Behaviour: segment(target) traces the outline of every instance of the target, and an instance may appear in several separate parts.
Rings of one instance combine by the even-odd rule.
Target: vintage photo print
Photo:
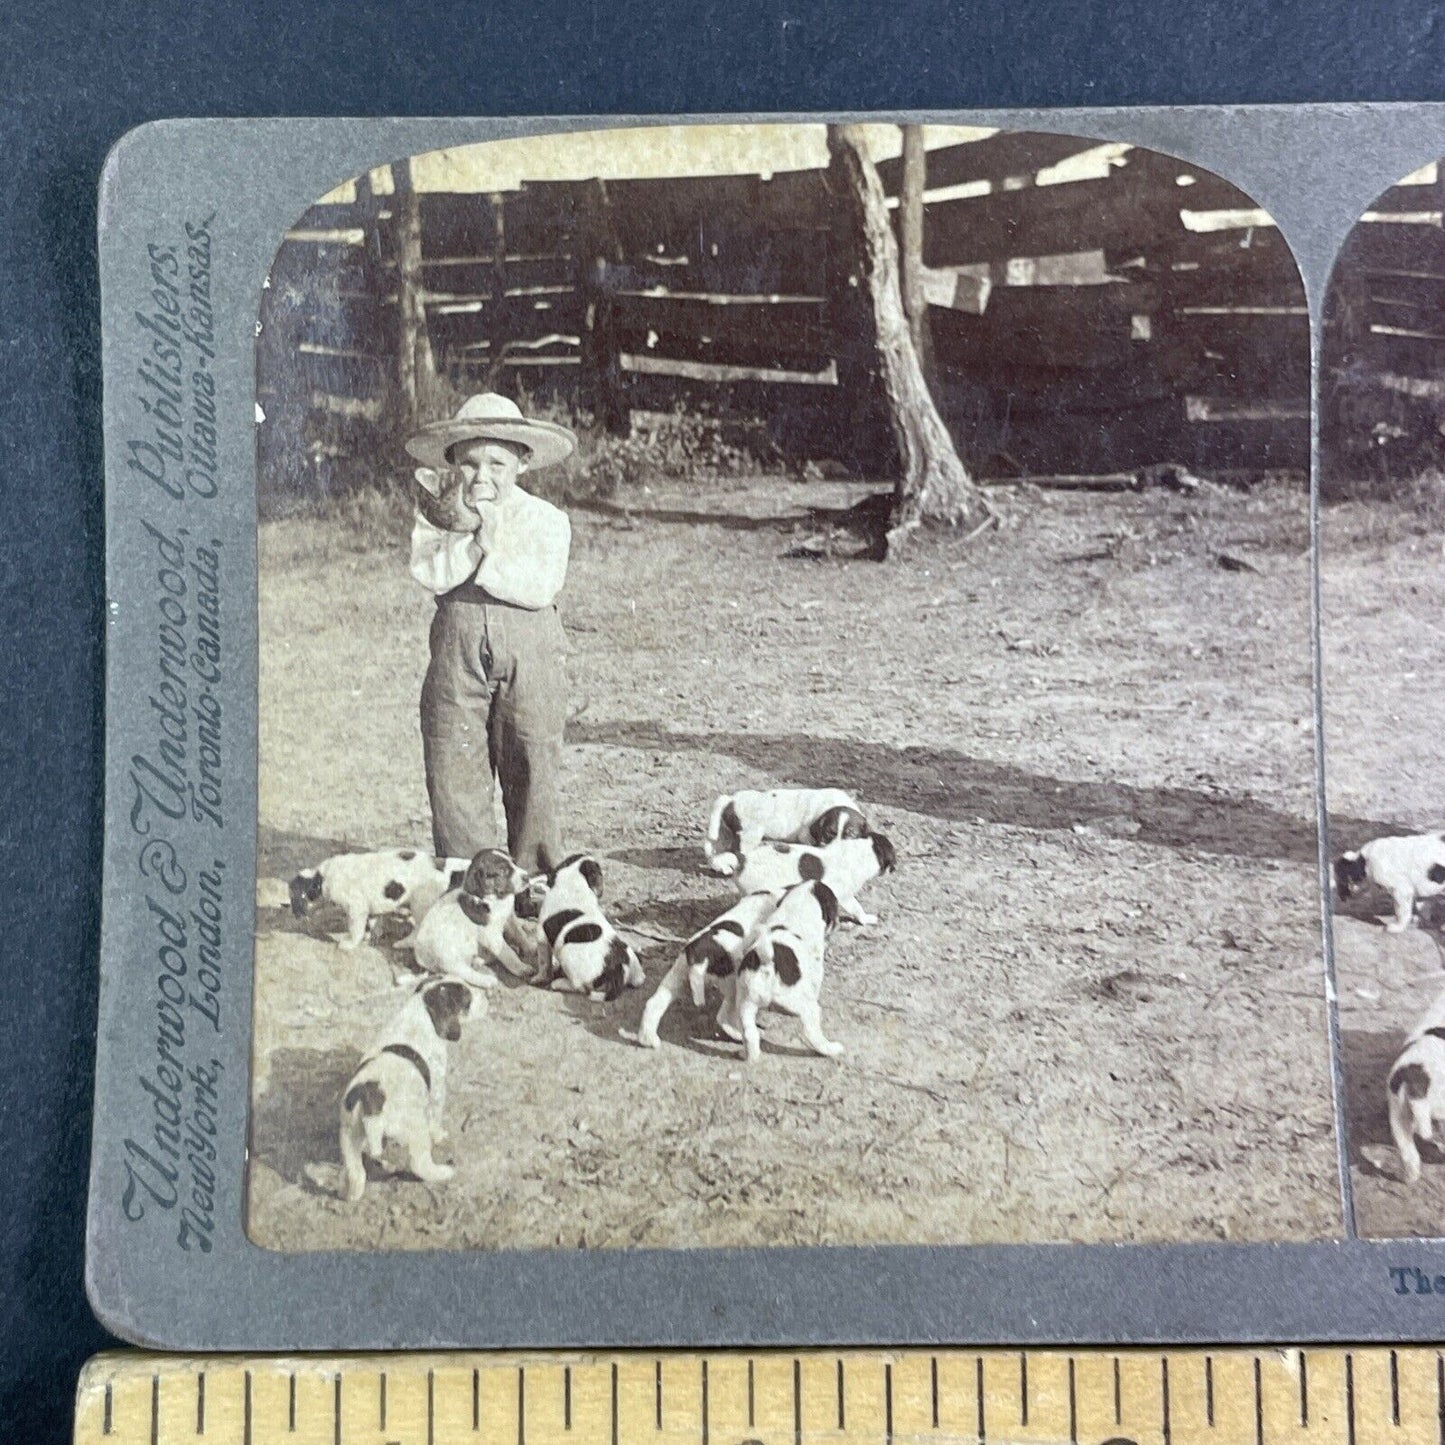
[[[1338,986],[1347,1140],[1356,1225],[1365,1237],[1440,1236],[1445,1218],[1445,1158],[1432,1144],[1437,1120],[1445,1118],[1445,803],[1438,740],[1445,686],[1445,326],[1445,240],[1440,165],[1432,160],[1380,195],[1351,232],[1336,263],[1327,296],[1323,333],[1320,564],[1323,704],[1335,912],[1332,927]]]
[[[1320,905],[1311,642],[1310,323],[1298,267],[1271,214],[1215,173],[1137,144],[998,127],[818,123],[652,126],[533,136],[374,159],[278,232],[255,329],[259,665],[258,863],[245,1231],[265,1251],[682,1249],[732,1246],[1319,1241],[1343,1235]],[[1440,823],[1428,729],[1440,691],[1438,502],[1431,374],[1440,203],[1434,173],[1403,196],[1434,223],[1361,228],[1399,253],[1411,310],[1384,341],[1357,325],[1331,373],[1370,432],[1332,432],[1367,469],[1328,517],[1332,756],[1341,844]],[[1439,991],[1430,935],[1339,920],[1348,1066],[1369,1070],[1366,1130],[1383,1127],[1385,1074],[1411,1010]],[[1414,1068],[1445,1101],[1445,1044],[1419,1043]]]

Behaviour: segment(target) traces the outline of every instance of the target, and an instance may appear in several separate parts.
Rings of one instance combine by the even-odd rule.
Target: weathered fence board
[[[1003,133],[927,154],[927,190],[984,183],[989,194],[927,202],[923,221],[939,404],[966,455],[998,447],[1026,470],[1111,472],[1166,459],[1202,466],[1305,468],[1308,343],[1298,271],[1277,230],[1256,223],[1249,196],[1181,159],[1138,150],[1099,152],[1100,176],[1036,185],[1040,171],[1100,146],[1086,137]],[[773,175],[534,183],[503,194],[420,194],[420,264],[414,291],[438,367],[454,386],[540,389],[626,424],[627,410],[685,407],[720,414],[755,413],[782,442],[867,467],[888,466],[869,317],[848,285],[838,204],[824,170]],[[268,405],[264,455],[279,474],[317,486],[352,425],[370,424],[399,385],[401,318],[397,199],[364,191],[357,204],[313,206],[280,246],[263,301],[257,365]],[[1425,333],[1445,296],[1445,232],[1419,223],[1383,223],[1359,243],[1377,272],[1351,306],[1355,351],[1420,368],[1438,351],[1424,335],[1382,337],[1380,327]],[[1381,207],[1408,215],[1437,205],[1436,184],[1395,188]],[[973,313],[939,306],[962,266]],[[896,190],[896,164],[884,163],[879,173]]]

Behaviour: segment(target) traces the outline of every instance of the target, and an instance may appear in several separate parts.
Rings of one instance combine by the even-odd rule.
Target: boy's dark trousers
[[[499,779],[507,823],[507,850],[519,866],[534,873],[554,866],[562,860],[558,790],[566,712],[565,639],[556,605],[534,611],[500,602],[470,582],[440,597],[430,631],[430,663],[421,695],[421,727],[435,850],[439,856],[470,857],[481,849],[496,846],[491,799],[493,773]]]

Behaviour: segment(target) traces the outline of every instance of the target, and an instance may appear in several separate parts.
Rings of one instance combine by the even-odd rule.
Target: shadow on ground
[[[921,747],[897,748],[882,744],[801,734],[765,735],[670,731],[651,721],[628,720],[609,723],[576,722],[568,728],[568,742],[666,752],[692,751],[725,755],[772,774],[783,784],[819,786],[843,779],[869,802],[953,821],[973,820],[1043,830],[1064,830],[1127,816],[1139,824],[1138,841],[1171,848],[1315,864],[1319,855],[1315,820],[1291,816],[1252,799],[1200,793],[1183,788],[1141,788],[1117,783],[1062,780],[1039,775],[1006,763],[974,758],[954,750]],[[1335,821],[1342,832],[1366,831],[1387,826],[1344,817]]]

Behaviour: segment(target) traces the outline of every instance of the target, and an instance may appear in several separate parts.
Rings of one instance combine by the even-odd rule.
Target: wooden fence
[[[1445,248],[1445,191],[1438,164],[1431,164],[1383,194],[1353,229],[1336,263],[1326,301],[1323,353],[1322,459],[1326,482],[1387,480],[1445,466]]]
[[[399,467],[406,276],[419,296],[435,368],[457,390],[486,386],[593,412],[617,429],[634,410],[690,409],[760,418],[786,451],[886,473],[891,461],[864,288],[857,284],[843,212],[823,170],[774,174],[529,184],[504,194],[428,193],[376,195],[364,182],[354,203],[313,206],[283,241],[262,300],[258,364],[263,502],[348,485],[379,457]],[[1293,259],[1269,219],[1219,177],[1151,151],[1044,134],[1002,133],[985,140],[928,152],[924,233],[937,397],[964,457],[984,476],[1111,473],[1172,461],[1209,473],[1307,469],[1309,352],[1305,299]],[[899,162],[879,167],[890,196],[899,185]],[[419,254],[407,257],[407,224],[419,229]]]

